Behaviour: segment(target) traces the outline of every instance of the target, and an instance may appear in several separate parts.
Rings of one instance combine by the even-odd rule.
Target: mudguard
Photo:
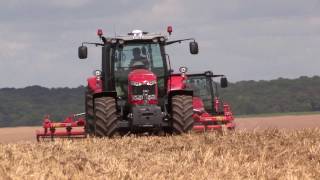
[[[97,78],[98,77],[94,76],[92,77],[91,77],[87,79],[88,87],[89,90],[94,93],[98,93],[102,92],[102,81],[101,79],[97,79]]]
[[[93,99],[99,98],[102,97],[112,97],[116,99],[117,95],[117,92],[115,91],[104,91],[97,93],[93,94]]]

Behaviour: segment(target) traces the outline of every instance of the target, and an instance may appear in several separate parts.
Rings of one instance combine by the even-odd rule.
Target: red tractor
[[[218,84],[212,79],[217,77],[221,77],[220,84],[221,88],[227,88],[228,84],[227,78],[223,75],[215,75],[210,71],[206,71],[205,73],[195,74],[188,74],[187,86],[193,90],[193,105],[194,113],[193,117],[195,121],[194,124],[193,130],[197,132],[201,132],[206,131],[227,129],[231,130],[235,129],[234,118],[229,105],[227,103],[223,103],[219,98],[218,89]]]
[[[170,41],[167,36],[160,34],[147,33],[139,30],[135,30],[125,36],[105,37],[100,29],[97,33],[102,43],[91,43],[85,42],[79,47],[78,52],[79,58],[83,59],[87,58],[87,47],[83,44],[91,44],[102,47],[102,69],[96,71],[93,77],[88,78],[88,85],[86,95],[86,132],[100,137],[113,137],[115,134],[122,135],[130,133],[146,133],[155,134],[164,132],[178,134],[185,133],[192,130],[194,124],[193,113],[193,90],[187,90],[185,68],[180,68],[180,74],[172,74],[169,58],[164,49],[169,45],[189,40],[190,54],[198,54],[198,45],[193,38],[187,39],[174,40]],[[168,33],[171,34],[173,28],[168,26]]]

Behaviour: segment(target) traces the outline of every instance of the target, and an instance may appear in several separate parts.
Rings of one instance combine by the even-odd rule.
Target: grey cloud
[[[312,75],[319,74],[318,69],[320,62],[316,60],[320,55],[318,48],[320,44],[320,23],[319,0],[304,1],[300,0],[273,0],[269,1],[261,0],[201,1],[165,0],[161,1],[125,0],[116,1],[90,0],[83,0],[45,1],[35,0],[23,1],[13,0],[0,2],[0,77],[0,87],[6,87],[10,86],[19,87],[35,84],[47,86],[77,86],[85,83],[85,79],[100,65],[100,52],[98,48],[90,47],[88,61],[81,61],[77,59],[77,46],[83,41],[96,41],[95,32],[97,28],[103,28],[106,34],[112,36],[116,30],[120,35],[133,29],[138,28],[148,31],[163,32],[168,24],[173,25],[174,29],[173,38],[195,37],[198,41],[200,46],[200,54],[196,56],[188,55],[188,45],[184,44],[168,47],[174,69],[184,65],[189,66],[191,71],[200,71],[210,69],[218,73],[226,73],[232,81],[248,79],[270,79],[280,77],[297,77],[301,75]]]

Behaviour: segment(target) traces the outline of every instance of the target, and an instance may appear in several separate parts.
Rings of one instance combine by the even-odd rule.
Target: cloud
[[[73,8],[82,7],[90,3],[90,0],[48,0],[46,1],[50,7],[52,5],[62,8]]]
[[[167,25],[172,25],[174,29],[171,39],[190,37],[195,37],[199,43],[200,54],[196,56],[188,54],[188,44],[179,44],[168,47],[167,51],[170,55],[174,69],[183,65],[188,66],[191,71],[213,70],[217,73],[226,73],[232,81],[255,79],[271,79],[279,77],[293,78],[302,75],[314,75],[319,73],[316,67],[320,66],[318,46],[320,48],[320,2],[316,0],[303,1],[299,0],[272,0],[268,1],[258,0],[233,0],[229,1],[205,0],[200,2],[188,0],[165,0],[161,1],[149,0],[122,0],[118,1],[86,0],[43,1],[37,0],[23,1],[0,1],[0,77],[6,77],[10,74],[19,74],[19,76],[10,76],[10,78],[1,78],[0,87],[21,87],[36,84],[52,87],[59,86],[77,86],[85,83],[86,76],[92,75],[92,71],[100,67],[100,48],[89,47],[89,58],[85,61],[77,60],[77,47],[83,41],[98,41],[95,32],[97,28],[103,28],[106,35],[113,36],[115,32],[119,34],[124,34],[134,29],[138,28],[151,32],[164,32]]]

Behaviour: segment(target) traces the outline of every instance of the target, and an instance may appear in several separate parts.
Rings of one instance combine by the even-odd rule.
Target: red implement
[[[86,122],[84,118],[82,116],[86,114],[85,113],[81,113],[79,114],[75,114],[66,118],[63,122],[53,122],[48,115],[47,115],[43,121],[43,130],[38,130],[36,131],[36,135],[37,141],[40,141],[40,139],[44,139],[49,138],[52,140],[57,137],[60,138],[86,138],[86,134],[85,129]]]
[[[229,105],[225,104],[224,107],[224,114],[218,115],[210,115],[209,113],[205,112],[195,112],[193,115],[195,122],[193,129],[196,132],[212,131],[217,130],[221,130],[226,129],[231,130],[235,129],[235,127],[234,118],[230,109]]]

